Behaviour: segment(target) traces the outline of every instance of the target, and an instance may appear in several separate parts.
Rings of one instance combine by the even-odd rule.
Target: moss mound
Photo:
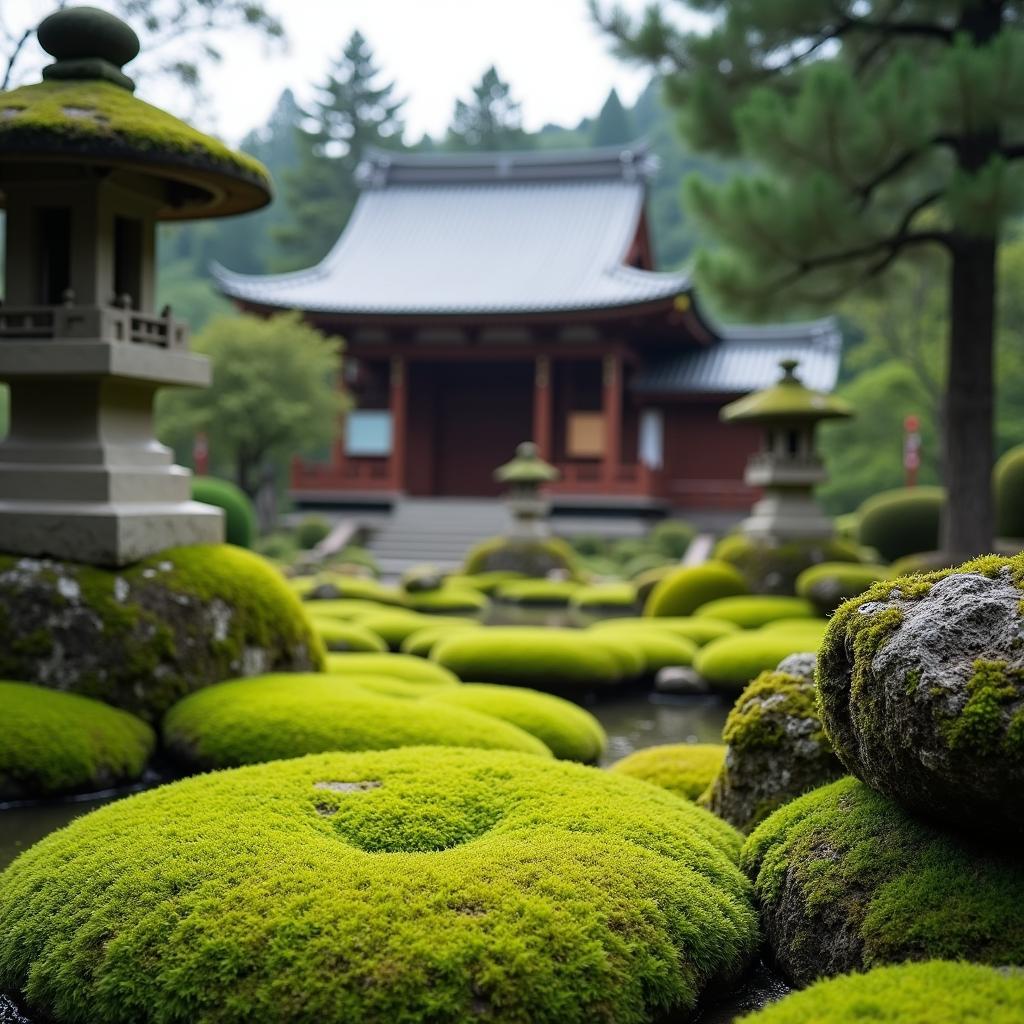
[[[196,477],[192,479],[191,494],[192,500],[221,508],[224,512],[225,538],[228,543],[245,548],[251,548],[257,533],[257,525],[255,509],[247,495],[234,484],[228,481],[210,477]]]
[[[365,675],[390,677],[404,681],[432,686],[455,686],[460,682],[454,674],[435,663],[405,654],[397,653],[375,654],[352,653],[348,654],[329,654],[326,659],[326,671],[332,675],[355,676]]]
[[[550,756],[548,748],[531,734],[491,716],[455,707],[438,708],[425,699],[413,701],[370,692],[348,685],[344,679],[327,675],[286,674],[233,681],[212,686],[179,702],[166,714],[163,725],[164,744],[176,758],[197,769],[224,768],[327,751],[379,750],[405,746],[457,746],[518,751]]]
[[[939,548],[941,519],[946,499],[944,489],[937,487],[916,487],[891,490],[872,496],[861,505],[857,513],[859,525],[858,539],[861,544],[876,549],[886,561],[892,561],[914,553],[934,551]]]
[[[980,829],[1024,831],[1024,657],[1021,650],[1024,555],[1008,559],[988,555],[954,569],[878,583],[835,613],[820,652],[818,674],[823,722],[841,760],[858,777],[922,814]]]
[[[426,614],[461,614],[474,615],[485,611],[489,604],[488,598],[481,592],[470,588],[446,585],[434,590],[407,592],[405,599],[406,606],[412,610]]]
[[[381,637],[391,651],[399,651],[405,639],[431,623],[431,617],[406,609],[383,608],[354,613],[353,620]]]
[[[383,606],[372,601],[352,598],[343,599],[326,599],[308,603],[303,606],[310,617],[319,619],[331,618],[343,621],[354,621],[360,616],[367,613],[373,613],[381,611]]]
[[[605,646],[595,644],[587,631],[511,626],[461,632],[442,640],[432,653],[431,659],[464,680],[529,686],[543,690],[578,690],[613,686],[623,679],[623,663]]]
[[[909,960],[960,959],[996,965],[1024,964],[1024,868],[1016,851],[994,852],[915,820],[892,801],[851,778],[845,778],[796,799],[773,814],[752,833],[743,849],[743,865],[755,882],[769,944],[786,973],[801,985],[819,977]]]
[[[430,701],[469,709],[501,719],[514,725],[542,741],[557,758],[595,764],[603,752],[607,741],[604,730],[596,718],[587,711],[573,703],[552,695],[528,689],[492,684],[467,684],[432,694]]]
[[[667,574],[653,588],[644,608],[644,615],[650,617],[678,617],[692,615],[699,607],[719,598],[743,595],[748,589],[743,578],[735,568],[721,561],[709,561],[699,566],[678,568]]]
[[[620,629],[627,629],[631,631],[646,629],[669,634],[691,641],[699,647],[703,646],[717,638],[739,632],[740,628],[733,623],[702,617],[660,617],[655,619],[647,618],[622,618],[594,623],[590,628],[595,630]]]
[[[1024,445],[1019,445],[1007,451],[997,462],[993,472],[994,493],[996,510],[997,532],[998,537],[1019,538],[1024,537]]]
[[[319,755],[184,780],[102,808],[41,841],[0,876],[0,988],[22,993],[30,1009],[68,1024],[281,1020],[302,1024],[346,1020],[378,1024],[434,1020],[466,1024],[484,1017],[537,1024],[587,1024],[600,1019],[639,1022],[692,1006],[707,983],[736,973],[756,948],[758,927],[747,884],[733,863],[737,835],[705,811],[637,781],[565,762],[507,753],[430,748],[371,753]]]
[[[825,735],[818,712],[816,690],[812,679],[777,670],[763,672],[745,689],[729,713],[723,733],[727,751],[721,770],[701,800],[702,804],[742,831],[749,831],[785,802],[843,775],[844,771]]]
[[[495,537],[484,541],[472,548],[466,557],[464,572],[471,575],[513,572],[528,577],[545,577],[552,572],[563,571],[575,576],[577,572],[577,558],[570,545],[557,538],[525,539]]]
[[[816,609],[809,601],[799,597],[772,595],[754,595],[719,599],[701,606],[695,613],[697,617],[707,616],[717,620],[731,622],[744,629],[754,629],[779,620],[802,619],[814,619],[817,615]]]
[[[468,620],[461,624],[444,623],[440,625],[425,627],[410,635],[403,641],[400,649],[402,653],[428,659],[433,649],[443,638],[468,629],[481,628],[479,623]]]
[[[327,617],[310,616],[313,626],[328,652],[344,652],[348,651],[365,652],[386,652],[388,648],[387,644],[380,636],[364,626],[355,623]]]
[[[619,582],[592,585],[578,588],[570,597],[570,606],[578,611],[586,613],[619,612],[636,612],[639,603],[636,589],[629,583]]]
[[[722,538],[716,546],[713,557],[733,565],[743,576],[749,589],[755,593],[789,595],[795,592],[796,580],[803,571],[816,564],[830,562],[857,562],[862,559],[858,544],[838,538],[771,543],[755,540],[739,533]]]
[[[824,563],[805,570],[797,579],[796,588],[798,595],[812,603],[820,614],[828,616],[841,604],[859,595],[874,583],[888,578],[892,572],[887,566],[867,564],[835,563]]]
[[[95,791],[139,777],[156,744],[151,727],[129,714],[91,699],[23,683],[0,681],[0,800],[39,798],[81,791]]]
[[[289,582],[304,600],[314,600],[318,602],[327,600],[350,599],[371,602],[380,605],[403,606],[404,600],[402,593],[375,580],[336,573],[321,573],[314,576],[295,578]]]
[[[693,665],[702,677],[714,687],[739,690],[763,671],[772,669],[788,655],[816,650],[816,645],[810,635],[802,632],[791,634],[787,631],[759,630],[722,637],[699,649]]]
[[[581,588],[580,584],[569,580],[525,579],[504,584],[495,591],[494,598],[499,601],[524,606],[566,607]]]
[[[706,790],[721,769],[726,749],[724,745],[683,743],[656,746],[636,751],[612,765],[610,770],[631,776],[653,784],[689,800],[694,800]]]
[[[1019,972],[1009,973],[978,965],[937,961],[880,968],[867,973],[821,981],[802,992],[795,993],[757,1013],[742,1018],[737,1024],[862,1024],[867,1021],[877,1024],[1019,1024],[1024,997],[1024,977]]]
[[[757,631],[762,634],[783,635],[794,640],[801,639],[811,645],[804,650],[817,651],[829,627],[828,619],[783,619],[767,624]]]
[[[682,520],[664,520],[656,525],[650,534],[650,541],[657,550],[665,556],[678,561],[684,557],[697,532],[696,528],[689,523]]]
[[[317,670],[323,666],[323,648],[299,602],[277,571],[261,557],[231,545],[205,545],[166,550],[118,572],[72,563],[0,555],[0,677],[23,680],[104,700],[153,722],[180,697],[211,683],[247,674]]]
[[[643,658],[643,668],[641,674],[653,675],[665,667],[689,666],[693,663],[698,648],[694,642],[665,630],[624,626],[614,629],[604,629],[594,634],[594,642],[607,642],[611,640],[620,640],[639,651]]]

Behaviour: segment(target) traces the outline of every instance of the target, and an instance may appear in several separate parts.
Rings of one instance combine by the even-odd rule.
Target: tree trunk
[[[991,550],[994,530],[994,513],[991,482],[993,459],[993,416],[994,402],[993,359],[995,320],[997,239],[959,236],[953,247],[951,279],[951,320],[949,354],[949,371],[944,414],[944,463],[948,500],[943,529],[943,550],[955,563]]]

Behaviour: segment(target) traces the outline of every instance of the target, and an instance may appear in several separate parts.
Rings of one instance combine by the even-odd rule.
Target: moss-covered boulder
[[[824,563],[812,567],[801,573],[796,582],[797,594],[814,605],[819,614],[826,616],[831,615],[840,604],[857,596],[869,588],[873,583],[889,578],[892,574],[888,567],[874,564],[834,563]]]
[[[631,631],[646,629],[669,634],[691,641],[699,647],[723,636],[734,634],[740,631],[740,627],[732,623],[705,617],[687,616],[683,617],[633,618],[620,618],[594,623],[590,628],[596,631],[602,631],[610,629],[623,629]]]
[[[1024,833],[1024,618],[1022,614],[1024,555],[1009,559],[987,556],[955,569],[880,583],[836,612],[820,651],[818,677],[823,723],[841,760],[853,774],[919,813],[974,828]]]
[[[155,736],[151,728],[133,715],[91,699],[28,684],[0,680],[0,800],[30,799],[103,789],[124,782],[139,778],[155,746]]]
[[[469,709],[509,722],[542,741],[557,758],[595,764],[604,751],[607,739],[604,729],[594,716],[576,704],[553,695],[524,688],[493,684],[467,684],[456,687],[450,687],[431,695],[431,701]]]
[[[498,587],[493,596],[498,601],[528,607],[566,607],[581,588],[580,584],[571,580],[543,579],[526,579],[509,582]]]
[[[464,570],[467,574],[517,573],[527,577],[545,577],[554,572],[563,572],[575,577],[577,573],[577,557],[570,545],[558,538],[527,539],[507,537],[494,537],[481,542],[470,550],[465,559]]]
[[[722,637],[709,643],[699,650],[693,664],[701,676],[716,689],[739,692],[762,672],[775,668],[781,660],[790,655],[809,651],[813,653],[816,643],[812,636],[803,632],[793,634],[785,630],[754,630]]]
[[[858,537],[861,544],[877,550],[884,560],[891,561],[916,553],[933,551],[939,548],[941,520],[946,500],[945,492],[941,487],[918,487],[896,489],[879,493],[866,500],[858,510]]]
[[[347,653],[343,654],[328,654],[326,660],[326,671],[331,675],[354,676],[367,675],[388,677],[428,686],[453,686],[459,683],[458,677],[437,663],[402,653]]]
[[[974,964],[935,961],[878,968],[870,972],[823,980],[760,1011],[740,1019],[736,1024],[864,1024],[869,1021],[873,1024],[1020,1024],[1024,1002],[1024,974],[1016,971],[1009,972]]]
[[[723,735],[727,750],[721,768],[700,802],[742,831],[749,831],[784,803],[843,775],[844,771],[824,733],[816,705],[816,691],[812,677],[780,670],[791,660],[785,659],[779,670],[763,672],[745,689],[729,713]]]
[[[634,777],[665,789],[685,799],[696,800],[706,789],[720,771],[725,754],[725,745],[681,743],[654,746],[636,751],[613,764],[610,770]]]
[[[101,699],[154,722],[178,698],[211,683],[234,677],[278,671],[315,671],[323,666],[323,648],[300,604],[275,568],[258,556],[230,544],[173,548],[121,570],[109,571],[75,563],[0,555],[0,675]]]
[[[748,595],[718,599],[704,604],[694,613],[698,617],[708,617],[721,621],[731,622],[744,629],[755,629],[780,620],[813,619],[817,617],[817,611],[811,602],[802,598],[782,595]]]
[[[484,1019],[551,1024],[592,1024],[595,1020],[644,1021],[691,1010],[705,986],[738,973],[758,944],[758,926],[747,883],[734,864],[738,836],[712,815],[653,787],[592,768],[520,754],[433,748],[360,754],[319,755],[187,779],[96,810],[35,845],[0,876],[0,988],[21,995],[31,1011],[64,1024],[148,1024],[193,1021],[255,1021],[471,1024]]]
[[[743,866],[755,883],[767,939],[778,962],[792,979],[803,986],[816,978],[908,960],[959,959],[996,965],[1024,965],[1024,868],[1016,848],[999,849],[932,826],[912,817],[897,804],[849,776],[803,796],[776,811],[751,834],[743,850]]]
[[[644,607],[644,615],[648,617],[673,617],[690,616],[700,607],[715,599],[746,594],[748,589],[743,578],[735,568],[721,561],[710,561],[698,566],[677,568],[663,577],[653,588]]]
[[[389,646],[380,636],[369,629],[355,622],[349,622],[334,618],[327,617],[309,616],[317,634],[328,652],[344,652],[348,651],[369,652],[386,652]]]
[[[860,562],[861,554],[858,544],[838,538],[807,540],[797,540],[775,543],[754,539],[738,533],[722,538],[714,549],[714,558],[729,563],[741,573],[749,590],[759,594],[791,595],[795,592],[796,580],[808,567],[825,562]]]
[[[510,723],[475,711],[452,706],[437,707],[427,699],[411,701],[346,685],[345,678],[321,674],[284,674],[226,682],[193,694],[172,707],[165,717],[162,730],[165,747],[178,761],[198,769],[223,768],[334,750],[348,751],[379,750],[405,746],[455,746],[512,750],[551,756],[544,743]]]
[[[526,627],[493,627],[479,630],[461,632],[445,639],[432,650],[431,659],[465,681],[512,684],[559,692],[609,688],[622,681],[624,674],[623,663],[607,646],[594,643],[588,631]]]

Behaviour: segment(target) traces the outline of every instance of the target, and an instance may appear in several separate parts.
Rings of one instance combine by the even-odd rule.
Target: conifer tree
[[[592,139],[593,145],[598,147],[619,145],[632,141],[633,131],[629,114],[621,102],[617,90],[613,88],[603,105],[593,129]]]
[[[318,87],[315,103],[302,119],[307,123],[299,127],[299,167],[285,178],[285,194],[290,216],[290,224],[275,231],[275,237],[285,254],[284,262],[292,267],[305,267],[322,259],[342,231],[357,197],[355,172],[368,147],[400,147],[404,127],[400,112],[405,100],[396,98],[394,82],[383,83],[370,46],[360,32],[355,31],[345,46],[341,58],[333,63],[325,81]]]
[[[989,473],[992,465],[993,349],[997,247],[1006,223],[1024,207],[1024,2],[1007,0],[676,0],[680,14],[710,16],[710,31],[695,30],[661,8],[653,8],[639,21],[591,0],[595,15],[617,41],[623,54],[665,70],[667,96],[680,113],[688,137],[695,146],[747,156],[758,169],[720,185],[690,179],[685,189],[690,207],[723,245],[699,258],[699,276],[731,310],[765,314],[832,305],[848,293],[881,280],[893,266],[930,246],[944,254],[950,311],[943,462],[950,499],[943,546],[955,558],[991,548],[993,520]]]
[[[453,149],[490,151],[520,149],[530,145],[529,137],[522,127],[521,104],[512,98],[510,85],[501,79],[493,65],[484,74],[480,82],[472,88],[472,96],[468,101],[456,100],[452,124],[448,132],[447,147]]]

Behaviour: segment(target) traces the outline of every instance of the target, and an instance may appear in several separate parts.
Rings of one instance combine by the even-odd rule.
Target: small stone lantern
[[[134,97],[132,80],[120,69],[140,51],[132,28],[106,12],[81,6],[57,11],[38,25],[38,40],[55,61],[43,70],[43,81],[0,94],[0,201],[7,214],[4,302],[0,307],[0,377],[11,389],[10,434],[0,446],[0,550],[120,567],[170,545],[220,541],[223,531],[220,510],[190,501],[190,476],[154,438],[152,406],[157,390],[164,385],[207,386],[211,375],[207,360],[189,353],[187,327],[167,309],[155,311],[156,222],[232,215],[263,207],[271,197],[268,175],[262,165]]]
[[[532,442],[523,442],[517,448],[516,457],[496,470],[494,476],[497,481],[508,485],[506,500],[514,521],[514,535],[523,538],[534,538],[544,536],[546,532],[544,527],[550,508],[550,503],[542,494],[542,486],[560,478],[559,471],[540,457],[536,445]]]
[[[740,527],[751,538],[767,541],[780,541],[830,538],[834,533],[834,524],[815,501],[814,488],[828,479],[825,467],[816,450],[815,433],[818,423],[825,420],[847,418],[853,415],[851,407],[841,399],[808,389],[797,376],[798,360],[783,360],[780,364],[784,375],[773,387],[748,395],[721,409],[722,421],[757,424],[765,428],[762,449],[749,460],[744,479],[749,485],[762,488],[764,495]]]

